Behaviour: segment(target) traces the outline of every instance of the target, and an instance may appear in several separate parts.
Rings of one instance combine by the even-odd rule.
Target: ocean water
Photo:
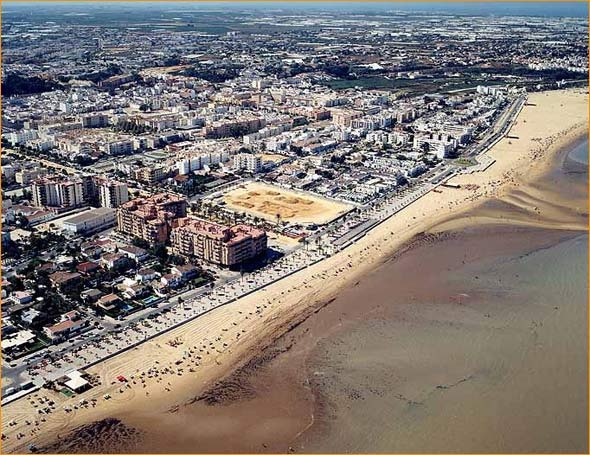
[[[489,249],[483,256],[473,252],[482,241],[481,233],[423,248],[397,263],[383,268],[365,285],[377,290],[387,310],[384,315],[368,319],[321,342],[311,363],[320,400],[325,403],[324,427],[301,437],[297,445],[298,452],[414,452],[431,453],[542,452],[587,453],[588,429],[588,360],[587,265],[588,238],[586,234],[554,239],[548,247],[537,234],[503,232],[485,233]],[[445,278],[424,275],[424,287],[439,287],[433,292],[424,292],[415,276],[406,277],[406,290],[401,291],[399,274],[406,268],[409,273],[444,274]],[[452,251],[465,246],[467,263],[457,267]],[[450,257],[433,267],[420,265],[434,255]],[[517,248],[519,242],[537,243],[535,250]],[[360,284],[358,292],[373,298]],[[444,273],[440,265],[448,266]]]
[[[367,316],[320,340],[307,364],[316,398],[316,427],[302,434],[293,445],[299,452],[447,453],[588,453],[588,232],[565,232],[495,225],[469,228],[446,239],[418,247],[376,270],[353,289],[345,290],[332,305],[364,304]],[[587,220],[586,211],[578,201],[587,199],[588,140],[583,140],[572,148],[542,182],[550,200],[568,200],[580,210],[581,221]]]
[[[576,145],[569,154],[568,157],[573,160],[583,164],[588,164],[588,152],[589,146],[588,141],[586,138],[585,140]]]

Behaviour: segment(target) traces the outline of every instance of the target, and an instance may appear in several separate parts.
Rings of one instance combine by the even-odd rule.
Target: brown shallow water
[[[484,231],[464,233],[459,237],[410,254],[391,267],[390,271],[403,270],[421,277],[409,293],[392,293],[392,306],[340,333],[321,342],[310,363],[318,375],[318,390],[330,407],[326,429],[301,437],[298,448],[303,451],[447,452],[584,452],[587,448],[587,355],[585,294],[569,287],[571,274],[584,275],[586,261],[581,256],[571,261],[571,255],[587,249],[587,238],[577,237],[571,240],[545,232],[520,232],[498,229],[487,234],[486,251],[482,251],[481,240]],[[373,292],[383,291],[377,281],[367,280]],[[391,280],[387,288],[393,291],[402,281]],[[575,270],[565,271],[568,265],[574,265]],[[555,261],[547,268],[547,260]]]
[[[221,396],[231,389],[231,400],[213,406],[199,401],[161,419],[151,415],[153,438],[147,438],[139,450],[181,452],[199,451],[406,452],[579,452],[587,449],[587,343],[585,291],[570,288],[572,275],[578,280],[587,270],[583,257],[572,262],[572,254],[587,250],[587,237],[574,233],[497,226],[473,229],[419,242],[416,247],[381,267],[294,329],[264,354],[274,359],[240,371],[214,393]],[[564,272],[559,276],[547,263],[548,258]]]
[[[587,192],[585,167],[561,155],[550,173],[530,188],[517,189],[507,199],[490,201],[465,216],[491,218],[497,221],[452,232],[425,235],[340,294],[214,390],[209,397],[225,397],[214,405],[201,400],[157,422],[156,436],[146,439],[140,450],[185,452],[197,451],[228,452],[588,452],[587,345],[587,237],[586,233],[509,225],[509,220],[542,220],[547,215],[587,222]]]

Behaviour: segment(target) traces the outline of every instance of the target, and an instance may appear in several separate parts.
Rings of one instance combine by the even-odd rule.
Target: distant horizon
[[[441,14],[487,16],[569,17],[576,18],[588,18],[588,3],[583,1],[563,2],[451,2],[351,2],[347,1],[323,2],[299,1],[290,2],[258,1],[183,1],[179,2],[157,1],[108,1],[104,2],[79,0],[65,1],[32,1],[4,0],[2,12],[14,12],[33,8],[40,13],[45,5],[51,5],[54,14],[60,14],[65,6],[74,10],[99,8],[103,9],[111,9],[119,7],[142,7],[147,6],[162,11],[178,8],[191,11],[205,11],[211,8],[223,7],[223,9],[240,10],[238,9],[255,10],[262,9],[269,13],[269,7],[274,10],[315,11],[333,12],[336,8],[340,13],[365,13],[369,14],[403,12],[425,14]],[[57,6],[60,11],[54,11]]]

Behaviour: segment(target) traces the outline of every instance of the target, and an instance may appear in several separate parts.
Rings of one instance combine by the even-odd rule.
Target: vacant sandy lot
[[[224,196],[224,200],[230,209],[240,212],[244,212],[276,223],[278,214],[281,221],[305,224],[324,224],[351,210],[353,206],[348,204],[327,200],[305,192],[293,191],[262,183],[253,182],[231,191]]]
[[[287,158],[286,156],[278,154],[264,153],[260,154],[259,155],[263,162],[268,162],[279,163]]]
[[[190,67],[190,65],[175,65],[177,66],[158,67],[150,68],[140,71],[140,74],[144,76],[157,76],[161,74],[167,74],[177,72]]]

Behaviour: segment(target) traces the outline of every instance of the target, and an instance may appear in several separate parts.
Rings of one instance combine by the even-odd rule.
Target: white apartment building
[[[374,115],[376,116],[367,116],[351,120],[351,127],[357,129],[368,130],[370,131],[390,126],[392,123],[392,116]]]
[[[32,185],[33,200],[34,206],[55,207],[77,207],[82,205],[84,201],[83,194],[83,186],[82,181],[78,179],[74,180],[59,180],[48,178],[43,178],[34,181]]]
[[[31,169],[23,169],[19,171],[14,174],[15,180],[17,183],[24,184],[28,184],[47,173],[46,169],[40,167],[36,167]]]
[[[108,126],[109,120],[109,116],[105,114],[97,113],[91,113],[93,114],[88,114],[80,116],[79,119],[82,124],[84,128],[97,128],[104,127]]]
[[[233,168],[236,170],[245,170],[252,173],[259,173],[262,169],[262,158],[258,155],[242,153],[234,155]]]
[[[278,135],[282,133],[291,129],[291,123],[284,123],[276,126],[267,127],[263,128],[257,132],[249,134],[243,136],[243,143],[246,145],[251,145],[255,142],[267,138]]]
[[[13,146],[27,142],[38,138],[37,130],[27,129],[23,129],[16,132],[12,132],[5,135],[5,137]]]
[[[133,140],[129,139],[130,140],[124,140],[106,143],[103,148],[108,154],[113,155],[130,154],[134,151],[134,147]]]
[[[193,171],[202,169],[204,166],[214,164],[212,165],[223,163],[229,161],[229,153],[226,151],[220,151],[216,152],[207,153],[209,152],[199,153],[188,157],[175,163],[178,170],[179,175],[186,175]]]
[[[129,200],[129,194],[127,185],[125,183],[105,180],[98,184],[98,191],[100,206],[108,208],[114,208],[118,207]]]
[[[438,134],[432,134],[428,135],[415,135],[414,138],[413,148],[419,150],[426,146],[428,152],[434,154],[441,159],[447,157],[449,153],[455,150],[457,146],[457,141],[449,136]]]
[[[484,86],[478,85],[476,91],[480,94],[496,96],[500,95],[505,94],[506,90],[506,88],[502,86]]]
[[[459,144],[464,144],[470,141],[474,132],[474,128],[469,126],[448,124],[443,126],[443,132],[453,137],[457,140]]]

